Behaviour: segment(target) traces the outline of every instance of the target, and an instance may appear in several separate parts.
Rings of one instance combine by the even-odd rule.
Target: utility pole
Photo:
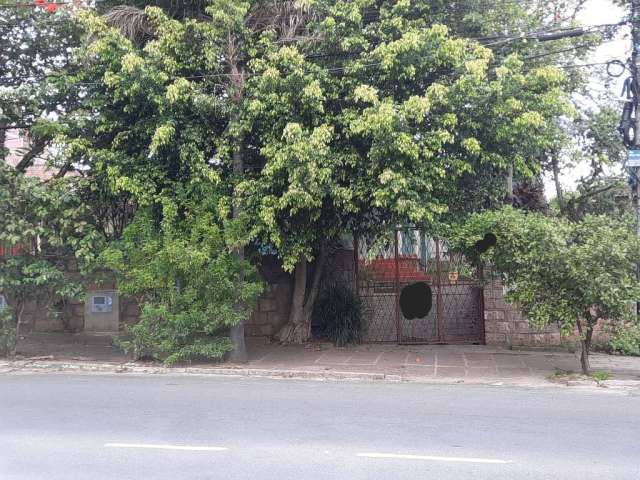
[[[630,87],[630,92],[632,97],[634,117],[633,142],[629,155],[629,166],[631,178],[632,196],[633,207],[636,215],[636,233],[640,238],[640,205],[639,194],[640,148],[640,117],[639,110],[640,78],[639,74],[640,46],[640,27],[639,22],[640,4],[640,0],[630,0],[631,6],[631,18],[630,18],[632,37],[632,53],[630,65],[632,76]],[[640,316],[640,300],[636,304],[636,313]],[[640,263],[636,266],[638,278],[640,276]]]

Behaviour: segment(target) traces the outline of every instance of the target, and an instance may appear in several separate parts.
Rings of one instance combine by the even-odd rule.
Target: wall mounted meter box
[[[107,294],[103,295],[95,294],[90,296],[91,302],[91,309],[92,313],[109,313],[113,311],[113,297]]]
[[[88,332],[103,333],[111,333],[118,332],[119,328],[119,299],[117,293],[112,290],[107,291],[89,291],[87,297],[85,304],[84,327],[84,331]]]

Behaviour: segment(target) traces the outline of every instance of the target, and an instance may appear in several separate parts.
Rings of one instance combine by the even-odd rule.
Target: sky
[[[616,6],[609,0],[588,0],[582,13],[578,18],[583,25],[595,25],[615,23],[621,20],[626,13],[623,8]],[[599,63],[614,59],[625,61],[629,55],[630,47],[630,41],[628,37],[628,30],[623,30],[615,41],[605,43],[594,52],[588,63]],[[588,173],[588,165],[578,165],[574,168],[568,169],[561,174],[561,182],[566,190],[574,190],[577,179]],[[555,198],[555,187],[552,179],[550,175],[545,180],[545,191],[547,198]],[[601,90],[605,88],[599,80],[592,83],[591,88],[595,90]],[[625,75],[623,75],[616,86],[616,94],[620,95]],[[620,100],[620,110],[622,110],[622,100]],[[606,69],[605,65],[597,68]]]

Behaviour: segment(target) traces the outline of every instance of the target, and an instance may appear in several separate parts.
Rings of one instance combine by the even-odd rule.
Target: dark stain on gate
[[[398,229],[387,243],[371,242],[361,239],[355,240],[356,264],[356,287],[362,301],[363,322],[365,326],[365,341],[372,342],[417,343],[484,343],[483,295],[480,272],[460,255],[449,251],[445,241],[429,238],[425,233],[415,229]],[[488,244],[492,243],[492,238],[484,239]]]
[[[402,288],[399,300],[402,314],[406,319],[411,320],[426,317],[432,308],[432,292],[430,287],[424,282],[416,282]]]

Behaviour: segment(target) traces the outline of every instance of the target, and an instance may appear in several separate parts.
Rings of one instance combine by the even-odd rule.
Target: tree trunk
[[[590,375],[590,370],[589,353],[592,339],[593,331],[593,323],[587,320],[586,322],[586,331],[583,330],[580,319],[577,323],[578,329],[581,339],[581,353],[580,358],[582,374],[585,375]]]
[[[16,165],[15,169],[21,173],[25,173],[28,168],[33,165],[34,162],[39,155],[43,153],[48,143],[48,140],[44,138],[39,138],[30,142],[30,148],[23,156]]]
[[[565,214],[566,206],[561,183],[560,180],[560,171],[558,159],[556,155],[554,154],[551,161],[552,165],[553,175],[556,192],[557,199],[559,208],[561,214]]]
[[[245,340],[244,322],[241,322],[236,325],[232,326],[230,330],[230,338],[233,348],[229,355],[228,359],[233,362],[238,363],[246,363],[248,359]],[[242,156],[241,145],[238,145],[233,154],[233,173],[240,176],[243,172],[243,160]],[[244,248],[240,246],[235,249],[235,254],[240,261],[244,261]],[[240,214],[239,206],[234,202],[232,215],[234,219],[238,218]],[[245,281],[241,272],[239,280],[241,282]],[[238,121],[236,113],[233,120]]]
[[[319,291],[320,285],[326,264],[327,256],[326,248],[323,246],[320,251],[315,263],[314,277],[313,277],[311,286],[305,305],[306,314],[309,319],[309,334],[310,332],[310,319]]]
[[[308,265],[306,259],[302,258],[296,265],[294,273],[294,282],[290,313],[288,321],[283,327],[278,334],[279,340],[286,343],[302,343],[308,339],[304,306],[305,302]]]
[[[11,302],[8,298],[5,298],[9,305],[15,304],[15,308],[11,314],[14,320],[13,331],[13,335],[9,332],[5,334],[5,340],[6,354],[11,359],[15,357],[20,334],[20,327],[25,307],[25,302],[21,301],[15,301]]]
[[[227,60],[229,64],[231,76],[230,79],[231,84],[230,86],[231,98],[235,108],[230,117],[229,127],[239,129],[240,119],[240,114],[243,101],[245,76],[238,57],[238,49],[234,38],[230,33],[227,48]],[[249,360],[246,348],[244,322],[241,322],[230,329],[230,338],[233,348],[229,355],[229,360],[238,363],[245,363]],[[243,157],[244,137],[242,133],[236,133],[234,140],[235,143],[232,157],[233,163],[233,172],[236,178],[240,178],[244,173],[244,161]],[[240,217],[240,207],[236,199],[234,198],[232,216],[234,220]],[[238,246],[235,252],[240,261],[244,261],[244,247]],[[242,272],[239,281],[244,282]]]
[[[508,169],[505,180],[506,184],[505,186],[506,192],[505,199],[505,203],[509,204],[513,204],[513,164],[509,164]]]
[[[318,294],[321,280],[326,262],[326,251],[323,246],[316,260],[314,273],[311,285],[307,290],[308,262],[303,258],[297,262],[294,274],[294,286],[289,319],[277,335],[278,339],[284,343],[303,343],[310,340],[311,336],[311,318],[313,310]]]
[[[4,123],[0,122],[0,161],[5,161],[5,153],[6,135],[7,129],[6,131],[7,125]]]

